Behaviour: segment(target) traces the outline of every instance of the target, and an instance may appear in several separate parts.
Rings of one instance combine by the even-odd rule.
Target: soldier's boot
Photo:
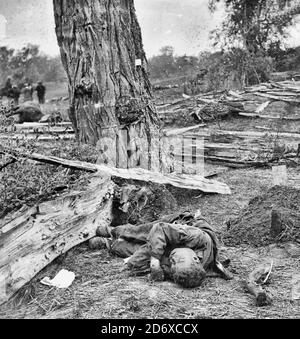
[[[151,258],[150,267],[150,279],[153,281],[159,282],[164,281],[165,278],[164,273],[161,267],[160,262],[159,260],[153,257]]]

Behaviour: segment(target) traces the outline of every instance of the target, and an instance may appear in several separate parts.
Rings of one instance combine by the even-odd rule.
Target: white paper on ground
[[[75,279],[75,273],[62,269],[52,280],[48,277],[43,278],[40,282],[45,285],[53,287],[62,288],[69,288]]]

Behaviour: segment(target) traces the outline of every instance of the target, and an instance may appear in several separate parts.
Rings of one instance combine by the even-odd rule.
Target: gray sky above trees
[[[146,52],[149,57],[157,53],[162,46],[171,45],[175,47],[175,54],[197,54],[201,51],[210,49],[209,36],[209,32],[217,26],[221,21],[224,13],[221,9],[213,15],[208,11],[207,4],[208,0],[135,0],[138,18],[142,28],[143,38]],[[8,45],[19,48],[29,42],[39,44],[43,52],[52,55],[58,54],[58,49],[55,35],[52,0],[0,0],[0,14],[4,15],[7,21],[7,38],[0,41],[0,45]],[[293,29],[291,43],[300,45],[300,30],[298,25],[298,29]]]

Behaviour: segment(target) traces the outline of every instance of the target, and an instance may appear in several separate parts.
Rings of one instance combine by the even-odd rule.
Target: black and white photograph
[[[300,319],[300,0],[0,0],[0,319],[97,320],[97,335],[116,334],[131,336],[142,334],[201,334],[200,324],[203,319]]]

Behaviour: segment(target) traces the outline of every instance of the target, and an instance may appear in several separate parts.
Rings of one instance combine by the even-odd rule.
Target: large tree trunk
[[[134,126],[140,133],[144,133],[146,139],[149,169],[151,169],[151,143],[157,141],[158,129],[158,118],[152,103],[151,86],[148,78],[146,57],[143,48],[140,28],[136,16],[133,0],[53,0],[56,26],[56,32],[61,52],[62,61],[68,77],[70,100],[70,118],[74,126],[76,134],[81,142],[90,143],[95,145],[99,142],[100,150],[114,149],[108,163],[114,165],[119,161],[113,158],[118,157],[115,151],[117,139],[121,137],[120,126]],[[157,162],[152,153],[152,163]]]

